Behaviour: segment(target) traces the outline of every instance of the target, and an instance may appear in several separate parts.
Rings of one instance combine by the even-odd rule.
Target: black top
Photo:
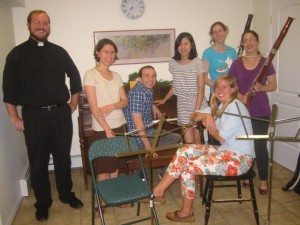
[[[70,94],[76,94],[82,90],[81,80],[79,72],[73,61],[65,49],[48,41],[45,41],[43,46],[38,46],[38,42],[30,38],[28,40],[14,48],[7,56],[3,76],[3,84],[4,102],[14,105],[41,106],[55,104],[60,104],[68,102],[70,98]],[[66,74],[70,79],[70,92],[65,81],[66,77]]]

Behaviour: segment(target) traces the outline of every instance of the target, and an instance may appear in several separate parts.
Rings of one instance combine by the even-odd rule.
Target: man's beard
[[[38,35],[34,32],[30,31],[30,36],[36,40],[39,41],[44,42],[42,41],[46,41],[50,33],[50,32],[47,33],[46,31],[42,29],[45,33],[44,32],[42,36]]]

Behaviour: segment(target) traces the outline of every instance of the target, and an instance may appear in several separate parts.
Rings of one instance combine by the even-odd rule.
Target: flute
[[[289,29],[294,18],[290,17],[289,16],[279,35],[270,52],[264,64],[259,73],[254,80],[248,92],[247,93],[247,100],[246,104],[248,111],[250,108],[251,102],[255,93],[254,86],[258,83],[260,83],[264,76],[268,68],[281,44]]]

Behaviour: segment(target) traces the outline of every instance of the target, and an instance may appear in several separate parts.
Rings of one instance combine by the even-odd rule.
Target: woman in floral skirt
[[[165,215],[169,220],[177,222],[194,222],[195,218],[192,209],[193,203],[195,196],[195,175],[210,175],[235,176],[243,174],[247,172],[251,166],[254,156],[254,148],[252,140],[236,140],[236,135],[246,135],[245,127],[246,129],[248,134],[252,134],[252,130],[251,121],[244,117],[242,122],[240,117],[227,114],[225,113],[235,114],[239,114],[239,110],[243,116],[249,116],[247,109],[241,101],[237,99],[238,89],[236,80],[233,76],[227,75],[220,75],[217,79],[214,85],[214,92],[211,99],[211,108],[207,108],[196,113],[195,122],[201,121],[210,131],[214,138],[221,142],[220,146],[189,144],[178,149],[167,170],[161,181],[154,189],[154,203],[164,203],[164,192],[176,179],[180,178],[183,198],[183,204],[180,210],[173,212],[169,212]],[[214,130],[209,129],[211,117],[215,117],[216,129]],[[243,121],[246,127],[243,126]]]

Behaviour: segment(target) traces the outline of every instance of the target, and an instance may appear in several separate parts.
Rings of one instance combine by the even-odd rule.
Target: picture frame
[[[99,40],[105,38],[111,39],[118,47],[118,60],[115,61],[114,65],[123,64],[153,63],[156,62],[168,62],[174,54],[175,34],[175,29],[174,28],[170,29],[158,29],[136,30],[105,31],[97,31],[93,32],[94,37],[94,41],[95,47]]]

